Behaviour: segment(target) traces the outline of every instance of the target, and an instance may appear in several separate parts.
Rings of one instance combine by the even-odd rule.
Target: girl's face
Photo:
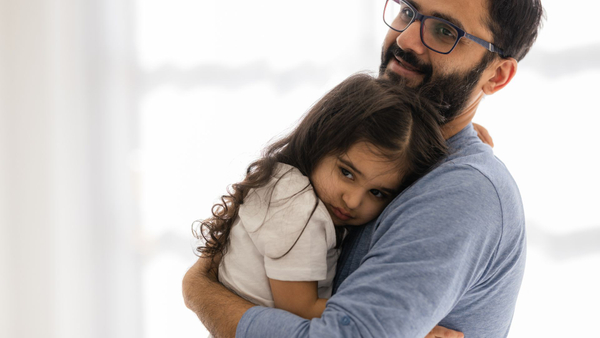
[[[397,195],[399,186],[401,182],[401,175],[397,165],[377,153],[377,149],[372,144],[365,142],[358,142],[350,147],[346,153],[339,155],[329,155],[323,158],[316,166],[311,176],[311,180],[318,196],[322,200],[330,214],[335,225],[362,225],[378,216],[392,199]]]

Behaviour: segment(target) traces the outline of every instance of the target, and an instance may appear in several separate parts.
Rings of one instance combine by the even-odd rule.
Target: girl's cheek
[[[339,178],[340,177],[334,176],[332,176],[329,181],[327,187],[328,193],[334,193],[334,192],[339,190],[339,188],[342,183]]]

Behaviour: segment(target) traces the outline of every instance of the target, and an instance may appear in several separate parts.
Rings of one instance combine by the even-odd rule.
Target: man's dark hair
[[[494,44],[503,50],[506,57],[513,57],[518,61],[522,60],[529,51],[536,39],[541,25],[541,21],[544,16],[544,11],[540,0],[487,0],[488,4],[489,16],[487,22],[488,27],[492,32]]]

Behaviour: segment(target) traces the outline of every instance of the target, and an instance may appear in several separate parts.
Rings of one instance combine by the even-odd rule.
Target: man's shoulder
[[[411,227],[428,228],[433,232],[443,232],[452,231],[469,234],[474,237],[478,233],[486,237],[492,236],[499,240],[504,232],[521,232],[524,225],[524,216],[520,194],[516,184],[506,167],[490,151],[485,150],[458,155],[453,155],[400,194],[390,205],[380,219],[383,228]]]
[[[458,198],[462,201],[469,201],[473,199],[477,199],[485,196],[490,202],[499,201],[507,195],[518,194],[518,190],[511,175],[506,168],[495,163],[482,164],[481,162],[471,161],[466,161],[462,158],[459,162],[455,160],[444,162],[427,174],[404,191],[399,199],[404,201],[421,196],[428,196],[428,199],[438,201],[446,199],[450,199],[454,200]]]
[[[517,185],[504,163],[498,159],[487,145],[474,143],[455,150],[449,155],[447,159],[418,181],[405,192],[409,195],[436,194],[440,199],[449,198],[460,198],[467,201],[483,198],[492,203],[508,204],[513,205],[522,203]]]

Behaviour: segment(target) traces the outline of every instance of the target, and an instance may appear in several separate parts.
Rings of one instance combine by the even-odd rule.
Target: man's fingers
[[[473,126],[479,138],[485,143],[491,146],[491,147],[495,147],[494,146],[493,140],[487,129],[480,125],[473,122]]]
[[[441,326],[437,326],[424,338],[464,338],[464,334],[461,332],[455,331]]]

